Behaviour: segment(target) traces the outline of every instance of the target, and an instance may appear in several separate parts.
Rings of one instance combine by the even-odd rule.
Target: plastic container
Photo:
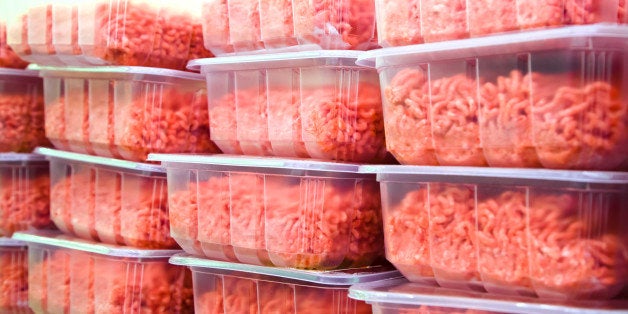
[[[85,239],[114,244],[145,248],[177,248],[176,242],[170,237],[166,174],[164,169],[158,166],[60,151],[50,149],[38,148],[37,153],[44,155],[50,160],[51,174],[50,203],[51,219],[59,229],[66,233]]]
[[[352,51],[313,51],[305,52],[194,60],[188,65],[192,69],[200,69],[207,79],[210,121],[212,139],[224,153],[289,157],[309,157],[321,159],[357,162],[381,162],[385,156],[384,132],[380,90],[376,72],[371,69],[354,65],[359,53]]]
[[[573,300],[569,301],[553,300],[542,300],[535,298],[516,296],[506,296],[487,293],[469,292],[430,286],[410,282],[402,278],[395,278],[369,283],[360,283],[352,286],[349,291],[349,297],[356,300],[365,301],[373,306],[373,312],[379,314],[430,314],[460,314],[464,313],[473,314],[505,313],[536,314],[570,313],[579,314],[597,314],[624,313],[628,312],[628,302],[624,299],[599,301],[587,300]]]
[[[203,47],[200,0],[177,1],[173,0],[88,0],[84,1],[62,0],[27,0],[23,3],[12,5],[12,14],[8,21],[8,43],[22,59],[42,65],[54,66],[69,65],[74,66],[107,65],[141,66],[167,68],[184,70],[188,60],[214,56]]]
[[[505,32],[549,28],[569,25],[603,23],[628,23],[628,18],[625,13],[626,7],[625,0],[559,0],[548,2],[544,0],[421,0],[401,1],[375,0],[377,15],[377,28],[380,46],[387,47],[409,45],[483,36]]]
[[[357,174],[358,165],[321,162],[306,160],[228,156],[151,155],[151,160],[160,160],[168,173],[168,190],[170,209],[171,234],[186,252],[216,259],[262,265],[269,265],[307,269],[327,269],[369,266],[383,256],[383,237],[381,227],[381,202],[378,185],[373,175]]]
[[[0,4],[0,68],[24,68],[29,64],[19,58],[8,44],[7,41],[7,20],[11,18],[11,15],[14,9],[11,2],[7,1],[3,1]]]
[[[201,75],[179,71],[151,68],[129,67],[93,67],[91,68],[42,68],[40,74],[44,78],[46,135],[57,149],[101,156],[138,161],[144,161],[149,152],[170,153],[209,153],[220,152],[210,140],[206,90]]]
[[[2,153],[0,157],[0,236],[9,237],[16,231],[34,229],[49,229],[54,227],[50,217],[49,187],[50,183],[48,162],[41,156],[30,154]]]
[[[14,69],[0,68],[0,152],[17,152],[30,153],[36,146],[49,146],[50,142],[46,139],[44,131],[44,111],[43,82],[36,71],[30,71]]]
[[[624,78],[628,71],[628,26],[596,25],[581,26],[431,44],[384,49],[365,53],[357,63],[377,66],[382,84],[387,148],[402,164],[464,166],[529,167],[590,170],[617,170],[628,155],[628,82]]]
[[[218,56],[230,54],[242,54],[288,50],[347,49],[364,50],[377,47],[377,41],[375,29],[375,5],[373,0],[345,0],[329,2],[320,1],[316,2],[299,0],[269,1],[234,0],[203,0],[202,18],[205,47]]]
[[[165,250],[148,250],[110,245],[81,240],[57,233],[21,233],[15,233],[14,238],[26,242],[28,246],[29,283],[28,304],[35,313],[68,313],[72,312],[83,313],[193,313],[190,275],[184,267],[175,266],[168,263],[169,256],[181,251]]]
[[[610,299],[628,286],[628,232],[624,226],[628,220],[628,172],[586,172],[559,170],[497,169],[464,167],[372,166],[363,168],[363,172],[377,172],[381,184],[386,256],[409,280],[454,288],[470,289],[495,293],[567,299]]]
[[[216,261],[197,258],[184,254],[177,254],[170,259],[170,263],[190,267],[193,273],[195,310],[196,314],[225,313],[327,313],[332,314],[371,313],[371,307],[364,302],[352,300],[347,297],[348,287],[353,284],[397,277],[401,275],[391,267],[377,266],[368,268],[331,271],[309,271],[249,265]]]
[[[25,243],[7,238],[0,238],[0,312],[10,314],[27,314],[32,312],[28,306],[28,272],[27,247]]]

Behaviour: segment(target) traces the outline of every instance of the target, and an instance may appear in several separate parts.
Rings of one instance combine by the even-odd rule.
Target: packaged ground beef
[[[203,0],[203,29],[205,40],[205,47],[217,55],[237,53],[243,54],[261,50],[278,50],[285,49],[298,50],[327,49],[336,50],[341,49],[364,50],[376,47],[375,18],[375,6],[373,0],[344,0],[338,1],[318,0],[314,1],[292,0],[275,1],[227,0]]]
[[[0,238],[0,271],[0,312],[5,313],[14,313],[25,314],[32,313],[28,305],[28,253],[26,244],[9,238]]]
[[[549,2],[542,0],[415,0],[405,1],[375,0],[377,11],[377,21],[379,44],[384,47],[400,46],[443,41],[482,36],[512,31],[547,28],[560,26],[603,23],[614,23],[623,24],[627,22],[625,16],[625,0],[606,1],[602,0],[558,0]]]
[[[42,72],[46,86],[45,92],[46,134],[56,148],[82,153],[144,162],[149,152],[176,153],[215,153],[219,151],[210,139],[206,89],[201,77],[195,74],[168,70],[131,67],[114,67],[104,71],[94,68],[76,68],[68,70],[59,68],[48,68]]]
[[[19,58],[12,48],[8,45],[7,40],[7,30],[6,23],[0,19],[0,67],[7,68],[25,68],[28,64],[28,63]]]
[[[190,277],[186,268],[168,264],[168,258],[177,251],[167,250],[148,250],[109,245],[81,240],[56,233],[21,233],[16,236],[29,244],[29,304],[36,313],[64,313],[71,309],[86,313],[193,313],[191,300],[193,296]]]
[[[106,243],[145,248],[165,249],[178,247],[170,235],[166,181],[164,169],[156,166],[70,153],[40,148],[38,152],[47,156],[51,163],[51,186],[50,190],[51,206],[51,217],[57,227],[63,231],[81,238],[99,241]]]
[[[355,165],[320,162],[294,159],[262,158],[220,155],[213,156],[151,155],[151,159],[161,161],[168,171],[169,185],[170,216],[172,235],[186,251],[216,259],[262,265],[271,265],[307,269],[333,269],[343,267],[358,267],[370,265],[382,255],[383,243],[381,223],[379,188],[373,177],[360,175],[355,172]]]
[[[5,153],[0,155],[0,236],[10,237],[15,231],[35,229],[48,229],[55,228],[50,218],[50,203],[49,199],[50,187],[49,167],[47,162],[40,156],[29,154],[19,154]]]
[[[530,35],[520,33],[482,38],[467,39],[461,44],[431,44],[409,47],[389,48],[366,53],[358,60],[358,64],[376,66],[380,74],[383,94],[384,123],[387,148],[401,164],[428,165],[513,167],[588,170],[620,170],[628,152],[628,103],[624,94],[625,59],[626,43],[623,39],[625,31],[624,26],[594,25],[537,31]],[[593,44],[587,45],[578,40],[592,40]]]
[[[574,300],[579,299],[611,299],[627,286],[628,254],[628,234],[621,227],[628,217],[623,210],[627,203],[628,176],[621,172],[579,172],[560,170],[497,169],[442,167],[431,169],[420,167],[383,166],[371,168],[368,172],[377,172],[383,191],[383,209],[386,256],[409,280],[440,286],[505,294]]]
[[[212,139],[224,153],[266,156],[295,157],[370,163],[383,162],[386,156],[380,90],[375,71],[354,65],[358,53],[350,51],[313,51],[307,52],[268,55],[232,57],[198,60],[191,63],[191,69],[200,69],[206,77],[208,86],[210,125]],[[288,60],[289,68],[282,60]]]

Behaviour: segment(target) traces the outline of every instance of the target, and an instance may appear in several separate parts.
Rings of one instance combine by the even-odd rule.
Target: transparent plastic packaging
[[[385,49],[365,53],[357,63],[377,66],[382,86],[387,148],[401,164],[461,166],[524,167],[589,170],[618,170],[628,154],[628,80],[623,79],[628,72],[628,26],[595,25],[581,26],[438,43]]]
[[[381,203],[378,185],[373,176],[356,174],[357,165],[331,163],[307,160],[246,157],[222,155],[206,156],[166,155],[151,155],[151,160],[160,160],[168,173],[171,234],[184,250],[190,253],[216,259],[260,265],[270,265],[306,269],[330,269],[371,265],[383,256],[383,237],[381,227]]]
[[[203,0],[202,16],[205,47],[217,56],[266,52],[331,49],[342,49],[365,50],[378,46],[375,29],[375,5],[373,0],[308,1],[298,0],[268,1],[234,0]]]
[[[368,283],[360,283],[352,286],[349,291],[349,298],[364,301],[373,306],[373,312],[380,314],[498,314],[503,313],[532,314],[557,314],[564,313],[587,314],[600,314],[625,313],[628,309],[628,301],[621,299],[599,301],[591,300],[558,300],[542,299],[520,296],[507,296],[490,293],[472,292],[449,289],[409,282],[403,278],[397,278]]]
[[[208,89],[211,138],[225,153],[265,156],[300,157],[356,162],[382,162],[386,156],[380,91],[376,71],[354,65],[359,53],[351,51],[314,51],[312,52],[288,53],[240,57],[231,57],[197,60],[190,63],[190,68],[199,69],[206,76]]]
[[[0,312],[10,314],[30,314],[32,312],[28,306],[28,262],[27,247],[25,243],[7,238],[0,237]]]
[[[15,68],[22,69],[26,67],[28,63],[20,59],[17,55],[7,43],[7,20],[12,19],[12,12],[13,8],[11,2],[7,1],[0,2],[0,68]]]
[[[44,131],[44,107],[43,84],[42,80],[36,71],[30,71],[14,69],[9,69],[1,68],[0,74],[0,152],[7,152],[30,153],[36,146],[51,146],[50,142],[46,139]]]
[[[192,298],[193,294],[189,272],[186,268],[168,264],[169,257],[180,251],[164,250],[147,250],[128,247],[116,246],[81,240],[57,233],[20,232],[15,234],[14,238],[26,242],[28,246],[29,283],[28,304],[35,313],[68,313],[72,310],[81,313],[193,313]]]
[[[158,166],[39,148],[37,152],[46,156],[50,161],[50,179],[51,183],[50,194],[50,211],[52,220],[58,228],[64,232],[85,239],[114,244],[144,248],[165,249],[178,247],[176,243],[170,236],[166,174],[164,169]]]
[[[622,227],[628,220],[628,174],[621,172],[586,172],[559,170],[500,169],[455,167],[382,166],[361,170],[367,172],[377,172],[381,184],[386,256],[410,281],[437,284],[444,287],[483,291],[495,293],[565,299],[611,299],[628,286],[628,232]]]
[[[384,0],[375,0],[379,43],[383,47],[401,46],[483,36],[501,33],[550,28],[563,26],[602,23],[628,24],[625,0],[557,0],[553,1],[537,0]]]
[[[42,68],[40,73],[44,80],[45,106],[45,127],[46,135],[57,149],[82,153],[144,162],[149,153],[215,153],[219,151],[210,139],[206,89],[201,75],[179,71],[153,68],[129,67],[92,67],[90,68]]]
[[[371,313],[371,307],[364,302],[348,299],[347,294],[349,285],[358,283],[398,277],[399,273],[386,267],[378,266],[366,268],[331,271],[309,271],[241,264],[201,259],[184,254],[177,254],[170,259],[170,263],[190,267],[193,273],[195,304],[196,314],[233,313],[327,313],[332,314]]]
[[[31,154],[1,153],[0,158],[0,237],[10,237],[15,231],[35,229],[50,229],[55,227],[50,218],[50,206],[49,195],[50,189],[49,164],[43,157]]]
[[[200,0],[177,1],[173,0],[150,1],[146,0],[88,0],[84,1],[62,0],[27,0],[23,3],[9,5],[13,13],[8,20],[8,43],[22,59],[42,65],[55,66],[69,65],[74,66],[105,65],[142,66],[184,70],[188,60],[213,56],[203,45]]]

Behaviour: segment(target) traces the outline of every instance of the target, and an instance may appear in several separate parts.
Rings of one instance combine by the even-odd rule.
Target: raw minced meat
[[[0,179],[0,235],[5,236],[11,236],[15,231],[26,230],[31,228],[42,229],[54,228],[50,217],[50,203],[49,199],[50,187],[50,180],[47,172],[36,173],[31,177],[14,177],[15,173],[15,169],[8,169],[9,173],[4,169],[0,169],[1,178]],[[7,177],[12,179],[10,180],[5,181]],[[24,168],[19,171],[24,173]]]
[[[7,41],[7,29],[5,24],[0,23],[0,67],[11,68],[24,68],[29,64],[18,57],[18,56],[8,44]]]
[[[26,247],[0,247],[0,281],[0,312],[5,313],[31,313],[27,303],[28,301],[28,259]]]
[[[203,314],[248,313],[252,314],[257,313],[318,313],[322,314],[361,313],[371,313],[371,306],[362,301],[352,300],[348,298],[347,290],[335,287],[322,287],[303,285],[296,285],[270,281],[258,280],[229,276],[223,276],[207,274],[214,290],[204,291],[196,300],[196,313]]]
[[[301,268],[319,269],[368,265],[381,255],[383,247],[381,229],[379,189],[376,182],[361,182],[355,183],[344,180],[301,180],[279,176],[240,173],[226,174],[216,173],[206,181],[191,183],[187,189],[170,194],[173,235],[186,248],[185,244],[195,252],[205,249],[204,253],[209,257]]]
[[[35,86],[28,86],[27,83],[22,83],[24,87],[13,87],[14,83],[10,83],[6,86],[6,90],[3,90],[4,83],[0,82],[0,135],[0,152],[19,152],[30,153],[36,146],[50,146],[50,142],[46,138],[44,130],[44,109],[43,98],[41,92],[36,90]],[[16,88],[15,92],[9,91]]]

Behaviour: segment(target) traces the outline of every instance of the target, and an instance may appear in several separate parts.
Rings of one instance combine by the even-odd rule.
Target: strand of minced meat
[[[532,88],[532,84],[540,74],[524,75],[520,71],[514,70],[507,76],[498,76],[495,83],[487,82],[481,86],[481,129],[484,154],[489,165],[495,167],[541,167],[533,142],[531,108],[530,103],[532,95],[536,95],[536,90]]]
[[[24,68],[29,64],[18,57],[18,56],[8,44],[7,41],[7,29],[6,24],[0,23],[0,67],[11,68]]]
[[[425,42],[431,42],[451,40],[469,37],[469,27],[467,23],[467,1],[463,0],[421,0],[421,21]]]
[[[537,193],[530,195],[529,227],[530,245],[530,275],[537,294],[542,297],[585,298],[608,299],[619,293],[628,283],[628,249],[625,236],[621,224],[622,219],[621,196],[605,192]]]
[[[0,152],[23,152],[28,153],[38,146],[50,146],[50,142],[46,139],[44,129],[44,108],[42,92],[37,86],[29,83],[21,82],[19,87],[15,85],[11,82],[0,82],[0,89],[7,88],[0,93],[0,133],[2,136],[0,139]]]
[[[518,30],[517,19],[517,0],[484,0],[482,1],[468,1],[468,14],[469,32],[471,37],[479,36],[508,31]]]
[[[421,21],[421,7],[420,0],[402,0],[398,1],[390,0],[375,0],[377,15],[377,23],[379,42],[384,47],[398,46],[424,43]]]
[[[203,293],[196,300],[197,313],[210,314],[241,313],[258,314],[271,313],[348,313],[371,313],[371,306],[362,301],[348,299],[347,290],[336,287],[322,287],[303,285],[297,285],[279,282],[249,279],[232,276],[224,276],[208,274],[212,289]]]
[[[49,200],[50,180],[47,172],[47,168],[43,168],[39,171],[35,170],[21,169],[15,169],[12,167],[8,169],[0,169],[3,178],[0,178],[0,235],[10,237],[15,231],[25,230],[33,228],[40,229],[48,229],[53,228],[53,224],[50,218],[50,204]],[[9,181],[4,179],[9,177]]]
[[[0,312],[5,313],[31,313],[28,307],[28,257],[26,247],[0,247],[0,281]]]

